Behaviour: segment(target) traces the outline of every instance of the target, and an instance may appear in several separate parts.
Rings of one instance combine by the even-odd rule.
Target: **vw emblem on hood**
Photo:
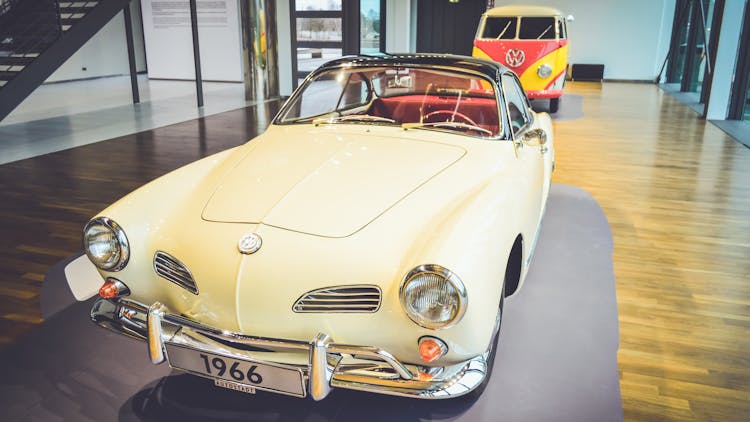
[[[262,245],[262,240],[260,236],[254,233],[250,233],[241,237],[238,243],[238,247],[239,251],[243,254],[252,254],[258,251]]]
[[[525,54],[522,50],[518,49],[511,49],[507,51],[505,56],[506,64],[511,67],[518,67],[524,63],[525,59]]]

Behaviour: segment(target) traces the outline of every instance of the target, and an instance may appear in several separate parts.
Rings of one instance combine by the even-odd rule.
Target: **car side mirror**
[[[523,136],[523,143],[530,146],[542,146],[546,144],[547,140],[547,136],[546,132],[542,129],[533,129],[526,132]]]

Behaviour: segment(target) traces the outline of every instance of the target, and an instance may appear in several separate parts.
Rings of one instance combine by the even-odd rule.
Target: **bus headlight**
[[[543,65],[540,65],[537,71],[538,76],[541,78],[548,78],[552,73],[552,68],[550,65],[546,64],[541,64]]]

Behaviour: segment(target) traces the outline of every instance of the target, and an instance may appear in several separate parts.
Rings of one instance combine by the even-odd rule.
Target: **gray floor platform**
[[[65,261],[51,269],[43,288],[42,303],[47,320],[36,330],[0,354],[0,412],[4,420],[149,421],[165,420],[334,421],[622,421],[623,416],[617,367],[618,323],[612,257],[612,238],[608,222],[598,204],[584,191],[573,186],[553,185],[531,271],[522,290],[507,300],[494,372],[486,390],[478,400],[427,401],[336,390],[322,402],[261,393],[250,395],[215,388],[209,381],[171,371],[167,365],[154,366],[149,362],[145,344],[119,336],[97,327],[87,320],[91,301],[75,302],[62,273]]]

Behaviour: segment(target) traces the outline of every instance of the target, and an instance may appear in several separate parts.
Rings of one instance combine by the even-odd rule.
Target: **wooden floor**
[[[584,96],[584,119],[556,123],[556,171],[553,182],[577,185],[589,191],[604,209],[614,234],[614,258],[620,326],[619,370],[626,420],[682,420],[750,421],[750,151],[709,123],[697,119],[695,113],[651,85],[572,83],[569,92]]]
[[[565,93],[583,96],[583,119],[556,122],[556,172],[553,181],[581,186],[597,199],[610,221],[615,241],[614,255],[620,323],[620,376],[626,420],[640,421],[663,420],[697,420],[750,421],[750,150],[699,119],[692,111],[651,85],[570,83]],[[208,154],[242,143],[266,124],[278,105],[268,104],[258,109],[240,110],[15,163],[0,166],[0,342],[8,344],[40,323],[39,298],[41,282],[49,266],[81,250],[80,231],[89,217],[125,193],[166,172]]]

